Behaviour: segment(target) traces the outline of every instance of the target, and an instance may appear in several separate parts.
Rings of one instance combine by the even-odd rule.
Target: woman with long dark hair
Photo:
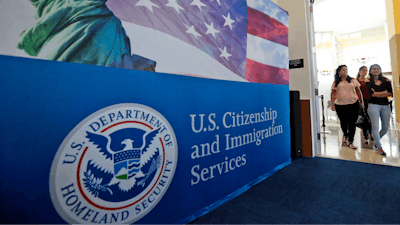
[[[368,72],[368,68],[365,66],[359,67],[359,71],[357,76],[357,80],[360,84],[360,87],[362,94],[364,105],[365,113],[367,113],[369,100],[370,100],[370,96],[366,83],[369,82],[369,77],[367,77]],[[371,141],[373,141],[373,140],[370,123],[363,123],[362,129],[364,137],[364,142],[365,144],[369,144],[369,140],[371,137]]]
[[[340,65],[336,70],[335,76],[335,80],[332,85],[331,98],[332,110],[336,110],[338,116],[340,121],[341,128],[344,134],[343,143],[347,144],[351,149],[357,149],[353,144],[356,127],[355,123],[358,117],[358,113],[360,105],[363,107],[363,99],[358,97],[362,95],[360,89],[359,90],[360,85],[357,80],[348,76],[347,71],[347,65]]]
[[[391,81],[383,77],[381,67],[377,64],[373,64],[370,68],[369,72],[370,80],[367,84],[368,90],[371,96],[371,98],[369,102],[368,111],[371,120],[372,132],[375,140],[375,144],[374,149],[381,155],[386,155],[382,148],[382,145],[380,139],[388,132],[390,120],[391,110],[389,104],[388,97],[393,97],[393,92],[392,88]],[[379,121],[381,120],[382,128],[379,132]]]

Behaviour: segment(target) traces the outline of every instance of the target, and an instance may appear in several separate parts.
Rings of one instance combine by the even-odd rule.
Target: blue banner
[[[3,66],[0,85],[1,120],[0,143],[1,152],[0,179],[3,186],[1,193],[1,209],[4,223],[187,223],[240,194],[291,162],[290,153],[289,86],[282,85],[235,82],[97,66],[4,56],[0,56],[0,61]]]

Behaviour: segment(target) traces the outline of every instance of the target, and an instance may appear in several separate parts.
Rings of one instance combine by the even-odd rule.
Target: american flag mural
[[[162,72],[213,78],[218,79],[289,85],[288,54],[288,13],[269,0],[128,0],[107,0],[107,7],[120,19],[130,41],[132,52],[157,62],[156,71]]]

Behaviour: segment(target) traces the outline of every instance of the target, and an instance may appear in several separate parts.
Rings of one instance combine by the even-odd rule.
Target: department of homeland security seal
[[[133,223],[149,213],[157,204],[167,190],[172,180],[177,163],[177,141],[172,128],[168,122],[160,113],[149,107],[138,104],[128,103],[110,106],[102,109],[92,114],[77,125],[64,140],[60,147],[52,164],[50,176],[50,192],[52,201],[57,211],[63,219],[70,223]]]

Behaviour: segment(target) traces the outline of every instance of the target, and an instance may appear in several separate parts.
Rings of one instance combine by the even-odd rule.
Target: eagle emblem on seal
[[[160,128],[155,129],[148,132],[135,128],[126,128],[114,132],[108,135],[98,134],[86,131],[86,138],[97,147],[98,153],[106,159],[101,162],[89,161],[92,170],[88,168],[84,173],[85,177],[83,180],[85,186],[90,193],[97,197],[100,191],[109,192],[112,196],[113,192],[110,187],[116,184],[122,192],[127,192],[136,186],[144,186],[149,176],[161,166],[162,160],[157,147],[152,145],[159,132]],[[93,173],[94,169],[107,173],[109,178],[111,178],[107,184],[102,184],[104,179]],[[147,166],[147,172],[143,173],[142,169],[144,165],[148,165],[150,161],[150,166]]]

